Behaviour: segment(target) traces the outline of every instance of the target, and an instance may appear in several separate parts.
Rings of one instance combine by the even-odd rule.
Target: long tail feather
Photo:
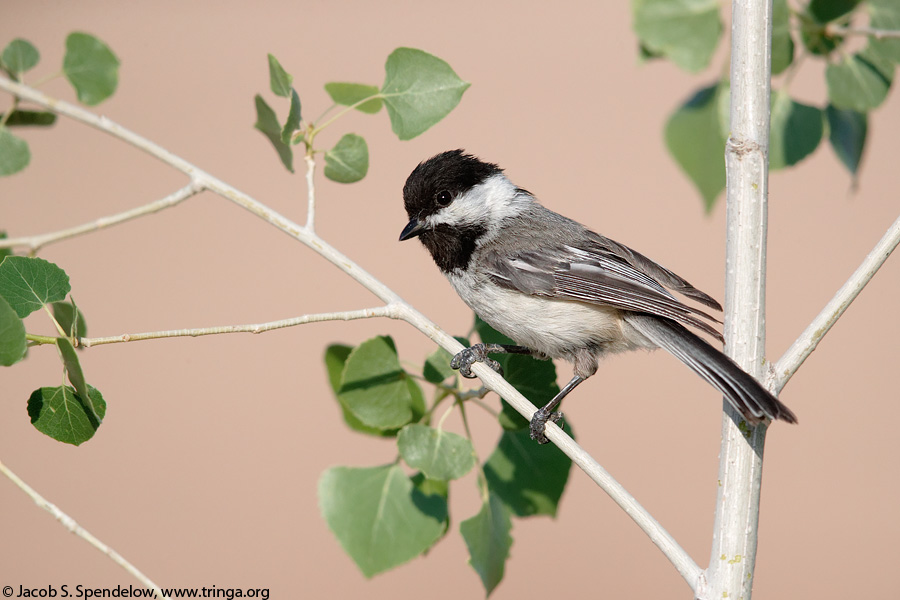
[[[679,324],[671,320],[639,313],[629,313],[624,317],[630,325],[654,343],[672,354],[721,392],[729,402],[736,409],[752,424],[759,423],[765,418],[782,420],[791,423],[796,423],[797,419],[793,412],[776,398],[757,381],[721,352]]]

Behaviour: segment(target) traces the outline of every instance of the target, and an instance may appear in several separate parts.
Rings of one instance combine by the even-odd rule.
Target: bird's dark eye
[[[453,198],[449,191],[443,190],[436,194],[435,199],[437,203],[441,206],[446,206],[450,204]]]

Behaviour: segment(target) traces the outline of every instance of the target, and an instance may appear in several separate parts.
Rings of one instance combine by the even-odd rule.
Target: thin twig
[[[91,126],[131,144],[200,182],[208,189],[235,203],[311,248],[396,310],[397,317],[408,322],[421,332],[452,353],[462,350],[462,345],[421,313],[413,308],[392,290],[309,229],[299,225],[252,198],[154,143],[104,117],[99,117],[75,105],[49,97],[38,91],[0,76],[0,88],[75,120]],[[664,528],[604,469],[583,449],[557,426],[548,423],[546,435],[566,454],[625,511],[663,552],[694,590],[702,571]],[[520,414],[530,419],[536,408],[499,375],[485,365],[475,364],[475,371],[487,386],[509,402]]]
[[[307,164],[307,172],[306,176],[307,182],[308,208],[307,214],[306,229],[311,232],[314,232],[315,222],[315,189],[314,178],[316,162],[310,150],[305,156],[305,160]]]
[[[832,24],[828,24],[825,28],[825,33],[831,37],[838,36],[864,35],[873,37],[877,39],[900,39],[900,30],[889,30],[860,26],[855,26],[851,27]]]
[[[55,232],[48,233],[27,237],[0,239],[0,248],[7,248],[23,246],[28,248],[32,254],[45,245],[112,226],[130,220],[160,211],[174,206],[202,191],[203,185],[193,181],[191,183],[166,197],[118,214],[102,217],[94,221]]]
[[[148,588],[153,589],[158,599],[169,599],[156,584],[117,552],[101,541],[81,526],[71,517],[43,497],[20,478],[0,461],[0,471],[10,480],[33,500],[37,506],[47,511],[69,531],[87,542],[124,569]]]
[[[106,344],[176,337],[197,337],[209,335],[236,333],[251,333],[256,334],[278,329],[317,322],[342,320],[343,321],[380,317],[394,317],[395,311],[392,305],[351,311],[312,314],[281,320],[255,324],[220,326],[216,327],[159,331],[106,337],[82,338],[78,340],[78,345],[84,348]]]
[[[900,216],[888,230],[856,270],[817,316],[771,369],[770,374],[771,387],[776,393],[781,390],[832,327],[884,263],[900,242]]]

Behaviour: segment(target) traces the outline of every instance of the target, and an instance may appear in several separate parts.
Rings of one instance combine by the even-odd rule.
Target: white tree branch
[[[693,590],[697,589],[702,571],[689,555],[634,497],[576,442],[554,423],[548,422],[545,434],[555,444],[630,516],[670,561]],[[537,408],[500,375],[482,363],[475,363],[473,367],[474,372],[480,377],[486,387],[499,395],[529,420]],[[453,355],[465,348],[459,342],[409,305],[404,303],[398,306],[400,317],[421,331]]]
[[[851,304],[900,243],[900,216],[885,234],[856,270],[817,316],[778,361],[770,368],[769,385],[776,393],[780,391],[814,350],[825,335]]]
[[[172,207],[200,192],[204,188],[198,183],[193,181],[187,185],[166,197],[132,209],[113,215],[102,217],[91,222],[54,232],[25,237],[0,239],[0,248],[27,247],[32,254],[45,245],[109,227],[130,220],[134,219]]]
[[[311,220],[306,228],[288,219],[244,193],[216,178],[152,142],[103,117],[99,117],[77,106],[47,96],[43,93],[0,76],[0,88],[36,104],[112,135],[144,151],[172,167],[189,175],[195,182],[244,208],[315,251],[374,294],[397,312],[395,317],[406,321],[450,352],[455,353],[463,349],[459,342],[406,302],[396,293],[314,233]],[[557,426],[548,423],[547,436],[580,468],[625,511],[663,552],[693,589],[697,587],[702,571],[661,525],[595,460]],[[525,417],[530,419],[536,408],[506,381],[487,366],[476,364],[474,368],[487,387],[500,395]],[[311,171],[315,163],[309,165]]]
[[[772,0],[732,0],[731,88],[730,137],[726,145],[727,203],[726,281],[724,330],[727,354],[752,375],[759,379],[765,351],[765,297],[769,116],[771,60]],[[710,563],[697,597],[706,600],[728,597],[750,600],[755,566],[763,452],[766,424],[742,431],[745,422],[739,413],[726,403],[723,419],[716,510]]]
[[[287,319],[255,324],[219,326],[215,327],[173,330],[128,334],[107,337],[81,338],[77,340],[77,345],[85,348],[106,344],[178,337],[198,337],[202,336],[235,333],[250,333],[257,334],[278,329],[296,326],[310,323],[339,320],[344,321],[381,317],[397,318],[394,305],[340,312],[309,314]]]
[[[314,181],[315,169],[316,164],[313,156],[311,152],[305,155],[305,160],[307,164],[307,197],[308,203],[306,227],[310,232],[314,231],[315,225],[315,185]]]
[[[71,517],[43,497],[15,474],[7,466],[0,462],[0,473],[2,473],[33,500],[37,506],[47,511],[68,530],[94,547],[124,569],[147,587],[154,590],[157,598],[168,600],[159,587],[138,569],[118,553],[81,526]]]
[[[833,36],[840,36],[861,35],[870,36],[879,39],[900,39],[900,30],[889,30],[860,26],[856,26],[850,27],[837,25],[833,23],[829,23],[825,28],[826,34]]]

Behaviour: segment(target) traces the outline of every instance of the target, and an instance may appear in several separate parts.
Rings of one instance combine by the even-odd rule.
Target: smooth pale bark
[[[765,299],[768,155],[770,97],[772,0],[733,0],[730,136],[726,145],[727,211],[725,326],[726,352],[750,374],[762,380],[765,352]],[[750,598],[755,564],[763,452],[766,426],[748,427],[739,414],[726,404],[723,424],[714,536],[710,562],[705,579],[696,593],[698,598]]]

